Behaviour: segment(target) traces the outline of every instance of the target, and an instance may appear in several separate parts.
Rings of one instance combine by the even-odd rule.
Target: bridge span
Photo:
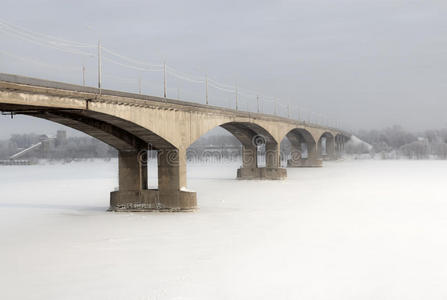
[[[280,165],[280,143],[286,136],[294,149],[288,162],[288,167],[318,167],[322,165],[322,158],[335,159],[350,135],[337,129],[272,115],[234,110],[164,98],[99,89],[6,74],[0,74],[0,112],[26,115],[49,120],[81,131],[102,141],[117,149],[119,154],[119,190],[111,192],[110,201],[110,211],[134,211],[163,210],[172,211],[191,210],[197,207],[197,193],[188,190],[186,182],[186,152],[189,146],[210,130],[219,126],[233,134],[242,143],[242,165],[237,171],[237,179],[264,179],[269,180],[286,179],[287,171]],[[148,189],[147,180],[147,150],[156,150],[158,154],[158,189]],[[259,145],[265,145],[265,167],[260,167],[258,163]],[[302,156],[303,150],[307,153],[306,157]]]

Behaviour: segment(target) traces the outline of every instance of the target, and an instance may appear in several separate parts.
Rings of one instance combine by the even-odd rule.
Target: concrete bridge
[[[0,111],[13,114],[21,114],[49,120],[81,131],[102,141],[117,149],[119,153],[119,190],[111,193],[110,210],[123,211],[167,210],[171,211],[190,210],[197,207],[196,193],[188,190],[186,182],[186,151],[191,144],[213,128],[221,126],[235,136],[242,143],[242,166],[237,171],[237,179],[264,179],[273,180],[286,178],[287,172],[280,164],[280,142],[287,136],[294,150],[288,162],[288,167],[319,167],[322,163],[322,158],[334,159],[350,135],[339,130],[272,115],[246,112],[156,97],[98,89],[5,74],[0,74]],[[147,189],[147,150],[158,150],[158,189]],[[265,167],[260,167],[258,163],[259,145],[265,145]],[[300,154],[307,153],[306,157]]]

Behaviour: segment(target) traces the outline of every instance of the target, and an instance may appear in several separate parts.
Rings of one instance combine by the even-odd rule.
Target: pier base
[[[172,212],[179,211],[190,211],[197,208],[197,199],[196,192],[186,191],[181,191],[173,192],[169,198],[170,199],[164,198],[160,199],[160,194],[158,189],[147,189],[149,190],[133,191],[119,191],[111,192],[110,199],[110,206],[109,211],[126,211],[130,212],[153,211],[168,211]]]
[[[299,160],[288,160],[287,163],[287,167],[295,168],[304,167],[322,167],[322,160],[320,159],[301,159]]]
[[[237,169],[237,179],[246,180],[281,180],[287,178],[287,170],[283,168],[270,168],[266,167],[256,168],[249,168],[245,167]]]

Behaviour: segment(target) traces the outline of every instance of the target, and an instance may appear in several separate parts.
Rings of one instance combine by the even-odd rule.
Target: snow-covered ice
[[[200,210],[190,213],[106,213],[109,194],[117,185],[116,162],[93,161],[66,164],[0,167],[0,299],[286,299],[445,299],[447,295],[447,237],[447,161],[347,161],[327,162],[323,168],[288,169],[288,179],[284,181],[239,181],[234,179],[238,164],[189,164],[187,188],[197,191]]]

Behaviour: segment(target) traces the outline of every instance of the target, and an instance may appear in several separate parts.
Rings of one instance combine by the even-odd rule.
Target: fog
[[[444,115],[447,110],[445,64],[447,60],[447,3],[443,1],[344,1],[190,1],[78,1],[74,4],[58,1],[2,1],[1,20],[36,32],[83,43],[96,44],[99,37],[103,45],[121,54],[159,65],[164,60],[177,69],[189,74],[202,76],[206,73],[220,82],[243,87],[280,98],[282,102],[291,104],[338,121],[348,130],[380,128],[397,124],[414,131],[447,126]],[[86,80],[88,85],[96,85],[96,58],[76,56],[26,42],[1,30],[0,72],[17,74],[82,84],[81,66],[86,65]],[[106,88],[137,91],[138,72],[104,63],[104,84]],[[0,138],[6,138],[12,133],[39,131],[55,132],[60,126],[27,118],[16,118],[13,123],[6,117],[0,117]],[[179,82],[171,79],[168,83],[168,96],[174,97],[180,87],[186,100],[204,101],[199,88],[190,91]],[[142,93],[159,95],[162,88],[162,75],[143,78]],[[56,67],[45,67],[30,60]]]

